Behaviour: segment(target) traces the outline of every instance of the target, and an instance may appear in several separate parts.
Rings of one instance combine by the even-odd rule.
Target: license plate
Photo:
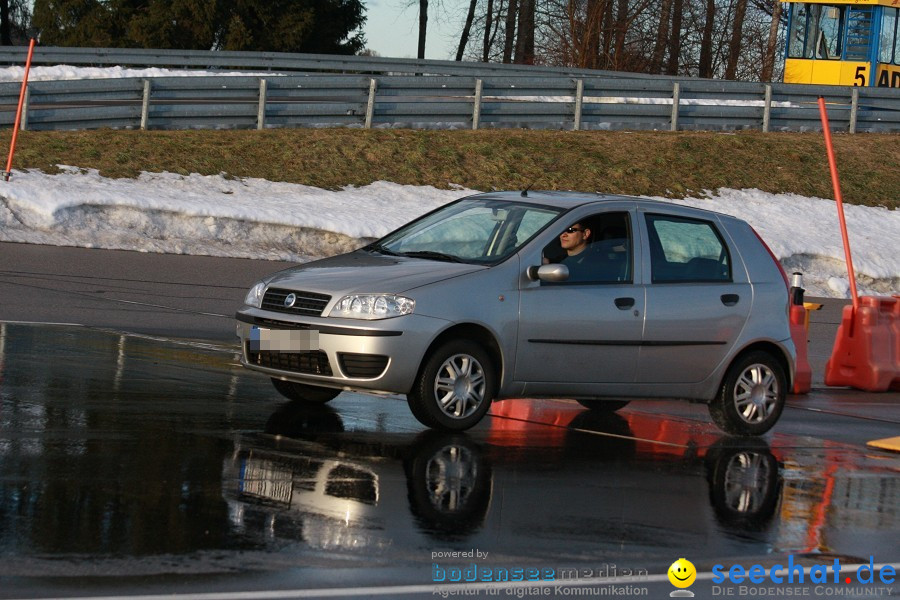
[[[293,472],[271,461],[247,458],[242,465],[240,480],[240,490],[243,494],[264,500],[281,504],[290,505],[291,501],[293,482]]]
[[[319,330],[279,330],[264,328],[252,325],[249,338],[251,352],[267,351],[272,352],[307,352],[319,350]]]

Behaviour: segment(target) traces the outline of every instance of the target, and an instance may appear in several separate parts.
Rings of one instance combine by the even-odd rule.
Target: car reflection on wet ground
[[[772,565],[789,554],[809,561],[897,563],[896,535],[900,527],[900,457],[864,447],[864,440],[896,435],[900,395],[791,399],[781,423],[765,438],[745,439],[724,437],[707,418],[705,407],[680,403],[636,402],[615,415],[597,415],[568,400],[510,401],[496,404],[487,420],[464,435],[422,430],[400,398],[376,399],[346,392],[325,407],[281,402],[264,377],[241,370],[228,348],[77,328],[0,324],[0,597],[288,588],[297,589],[388,585],[427,586],[451,568],[539,568],[586,578],[662,574],[677,557],[686,556],[703,572],[724,561]]]

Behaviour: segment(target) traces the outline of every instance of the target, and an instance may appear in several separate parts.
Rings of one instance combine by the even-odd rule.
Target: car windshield
[[[366,248],[384,254],[416,257],[457,262],[493,264],[514,253],[559,214],[562,210],[551,207],[523,204],[502,200],[464,199],[444,207],[409,224]]]

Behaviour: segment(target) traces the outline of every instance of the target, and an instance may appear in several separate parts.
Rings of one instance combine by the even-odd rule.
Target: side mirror
[[[545,265],[528,267],[526,274],[529,280],[534,281],[539,280],[554,283],[563,282],[567,280],[569,276],[569,271],[567,266],[562,264],[549,264]]]

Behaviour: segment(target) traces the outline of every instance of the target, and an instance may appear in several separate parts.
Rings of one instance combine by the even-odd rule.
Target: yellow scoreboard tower
[[[900,0],[808,0],[804,1],[782,0],[788,12],[788,25],[784,79],[784,83],[822,84],[900,88]]]

